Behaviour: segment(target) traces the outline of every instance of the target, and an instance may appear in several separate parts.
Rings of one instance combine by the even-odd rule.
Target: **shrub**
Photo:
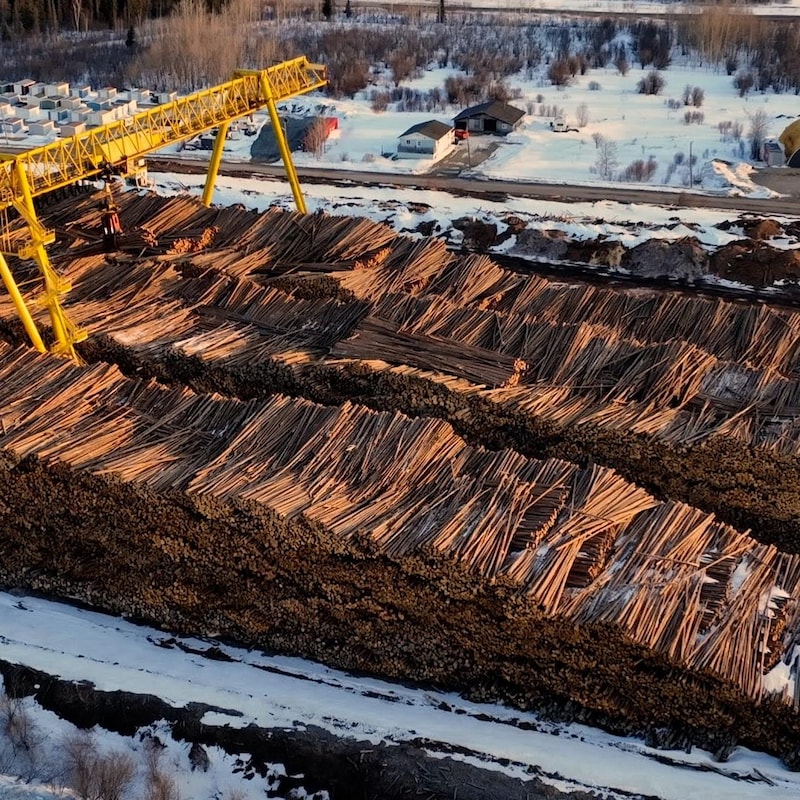
[[[110,752],[99,758],[97,764],[97,795],[104,800],[122,800],[135,774],[136,769],[134,760],[130,754],[123,752]]]
[[[575,114],[578,128],[584,128],[588,124],[589,118],[589,109],[586,103],[582,103],[577,106]]]
[[[146,784],[144,800],[180,800],[180,793],[175,778],[164,773],[159,770],[154,770],[148,775]]]
[[[132,781],[136,770],[135,763],[130,754],[122,752],[98,753],[93,736],[85,732],[77,731],[66,739],[64,746],[68,765],[72,774],[72,784],[75,791],[82,800],[94,800],[98,798],[105,800],[122,800]]]
[[[671,98],[666,101],[668,108],[672,110],[676,110],[682,107],[681,101],[675,98]]]
[[[701,107],[704,101],[704,91],[700,86],[696,86],[692,88],[691,98],[691,102],[693,106],[697,108]]]
[[[601,86],[599,82],[593,80],[588,83],[588,89],[591,91],[597,91],[601,90]]]
[[[753,160],[758,160],[761,156],[761,147],[768,131],[768,118],[765,109],[760,109],[748,115],[749,121],[748,137],[750,142],[750,155]]]
[[[615,66],[617,70],[622,76],[626,76],[630,68],[629,62],[624,54],[620,54],[617,58],[615,62]]]
[[[597,155],[595,163],[595,170],[600,177],[607,180],[612,178],[616,169],[618,163],[617,158],[617,150],[616,143],[603,137],[599,141],[597,149]]]
[[[684,120],[685,124],[701,124],[704,120],[704,116],[703,112],[693,111],[686,111],[684,115]]]
[[[306,130],[301,143],[301,147],[304,152],[311,153],[316,159],[320,159],[324,153],[327,140],[328,131],[325,120],[321,117],[317,117]]]
[[[751,72],[739,72],[734,78],[733,84],[738,91],[739,97],[743,97],[748,93],[755,83],[755,78]]]
[[[558,59],[551,62],[547,75],[552,84],[558,86],[565,86],[570,84],[575,74],[572,70],[569,59]]]
[[[662,75],[656,70],[652,70],[638,82],[637,87],[639,93],[649,95],[658,95],[665,86],[665,81]]]
[[[624,169],[620,176],[621,180],[631,182],[644,182],[649,181],[655,172],[657,167],[657,162],[652,156],[646,161],[639,159],[634,161]]]
[[[374,112],[378,113],[386,111],[388,107],[390,96],[388,92],[382,91],[377,91],[373,93],[371,107]]]
[[[23,699],[8,697],[5,693],[0,693],[0,731],[11,749],[12,755],[16,758],[18,768],[27,780],[31,780],[36,777],[41,765],[41,746],[44,740],[44,736],[39,727],[25,705]],[[4,748],[0,748],[0,756],[2,756]]]

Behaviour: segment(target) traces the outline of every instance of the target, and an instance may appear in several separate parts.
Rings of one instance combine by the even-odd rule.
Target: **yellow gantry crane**
[[[60,303],[60,296],[71,287],[59,277],[49,261],[45,247],[54,241],[54,234],[43,227],[36,214],[34,198],[85,179],[113,175],[132,175],[140,171],[143,156],[167,145],[186,140],[214,128],[218,130],[210,161],[202,198],[205,205],[210,205],[228,128],[231,122],[267,107],[298,211],[306,214],[306,207],[276,106],[277,102],[324,87],[327,81],[325,68],[301,57],[261,70],[240,70],[229,82],[203,90],[112,123],[17,154],[0,153],[0,212],[4,217],[13,207],[24,221],[30,238],[23,246],[13,247],[7,226],[0,225],[0,275],[33,346],[41,352],[47,351],[45,345],[5,258],[4,253],[35,260],[44,283],[42,302],[48,310],[55,340],[52,351],[79,361],[74,346],[88,335],[69,320]]]

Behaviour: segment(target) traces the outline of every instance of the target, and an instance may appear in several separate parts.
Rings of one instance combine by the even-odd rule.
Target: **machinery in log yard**
[[[80,362],[74,346],[88,335],[69,319],[60,302],[60,296],[70,288],[51,265],[46,248],[56,237],[39,222],[33,199],[87,179],[137,176],[144,168],[144,155],[215,129],[217,133],[210,159],[202,200],[205,205],[210,205],[229,124],[264,108],[268,111],[297,209],[305,214],[306,207],[275,103],[324,87],[327,83],[326,68],[300,57],[260,70],[237,70],[232,80],[140,112],[123,119],[19,153],[0,153],[0,275],[32,345],[41,352],[46,352],[46,346],[4,254],[35,260],[43,282],[42,304],[47,308],[55,341],[50,351]],[[103,213],[104,241],[110,245],[122,229],[112,199]],[[8,213],[13,209],[24,222],[27,234],[23,243],[11,239]]]

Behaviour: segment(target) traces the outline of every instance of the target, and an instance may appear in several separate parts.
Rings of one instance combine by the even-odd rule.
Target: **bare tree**
[[[615,142],[606,138],[602,138],[599,143],[597,150],[597,155],[595,163],[595,168],[598,175],[605,180],[611,180],[618,165],[617,152],[617,147]]]
[[[122,800],[136,772],[135,762],[129,753],[119,751],[107,753],[97,760],[97,796],[103,800]]]
[[[82,0],[71,0],[70,7],[73,24],[76,32],[80,30],[83,9]]]
[[[180,793],[175,778],[157,769],[148,774],[146,782],[145,795],[144,800],[180,800]]]
[[[577,106],[575,113],[577,125],[580,128],[585,128],[589,121],[589,108],[587,104],[582,103]]]
[[[302,149],[306,152],[313,154],[315,158],[320,159],[324,153],[327,139],[327,124],[324,118],[317,117],[311,124],[306,131],[302,141]]]
[[[761,156],[761,149],[768,130],[768,117],[765,109],[759,109],[748,115],[749,122],[748,137],[750,144],[750,155],[753,160],[760,160]]]
[[[28,710],[22,698],[9,697],[5,694],[0,694],[0,730],[9,746],[11,751],[8,755],[15,761],[18,774],[23,774],[26,779],[30,780],[37,776],[41,760],[41,747],[44,737],[33,717]]]

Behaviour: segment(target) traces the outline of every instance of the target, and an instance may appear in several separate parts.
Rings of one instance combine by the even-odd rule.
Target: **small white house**
[[[73,123],[77,122],[86,123],[89,119],[91,112],[87,106],[84,105],[69,111],[69,121]]]
[[[69,95],[70,91],[69,83],[65,82],[57,82],[55,83],[49,83],[45,85],[45,93],[48,97],[55,96],[65,97]]]
[[[41,120],[39,121],[30,121],[28,124],[28,133],[32,136],[46,136],[55,133],[55,123],[49,120]]]
[[[36,121],[47,118],[47,112],[41,110],[37,104],[29,107],[23,106],[18,106],[13,109],[14,115],[26,121]]]
[[[13,85],[13,91],[18,95],[26,95],[30,93],[31,87],[35,85],[36,82],[31,79],[24,79],[19,81],[15,81]]]
[[[761,160],[769,166],[783,166],[786,162],[786,157],[783,150],[779,142],[773,139],[769,139],[763,142],[762,147]]]
[[[86,126],[84,122],[74,122],[67,124],[62,124],[59,129],[59,135],[62,137],[69,137],[77,134],[82,133],[86,130]]]
[[[9,117],[2,120],[2,129],[5,134],[20,134],[24,132],[24,121],[18,117]]]
[[[102,126],[114,122],[116,116],[114,110],[99,110],[97,111],[92,111],[89,115],[88,121],[91,126]]]
[[[399,136],[397,151],[398,156],[402,158],[428,157],[436,161],[453,148],[454,140],[454,135],[452,126],[436,120],[432,120],[412,126]]]

